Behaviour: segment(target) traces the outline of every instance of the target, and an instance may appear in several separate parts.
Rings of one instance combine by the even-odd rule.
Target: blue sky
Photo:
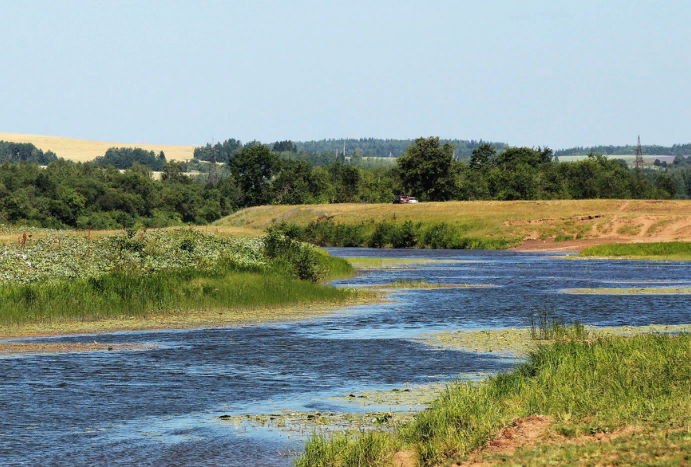
[[[516,145],[546,145],[557,148],[581,145],[634,143],[639,133],[644,144],[690,143],[691,139],[691,0],[637,1],[488,0],[484,1],[245,1],[12,1],[0,1],[3,35],[0,45],[0,132],[31,133],[120,142],[171,144],[197,144],[230,138],[265,141],[357,137],[406,138],[435,135],[447,138],[499,140]]]

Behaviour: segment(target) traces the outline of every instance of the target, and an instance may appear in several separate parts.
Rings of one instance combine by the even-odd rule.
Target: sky
[[[235,138],[244,141],[307,140],[344,137],[411,138],[422,136],[499,141],[519,146],[548,146],[554,149],[602,144],[634,144],[639,133],[643,144],[691,143],[691,0],[610,1],[514,0],[340,1],[122,0],[74,1],[0,0],[0,16],[3,20],[0,48],[0,132],[41,134],[115,142],[189,145]]]

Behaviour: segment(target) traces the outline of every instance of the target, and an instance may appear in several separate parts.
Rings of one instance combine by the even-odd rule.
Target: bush
[[[292,239],[284,233],[287,226],[284,222],[276,226],[267,229],[267,234],[264,238],[264,247],[265,255],[281,268],[285,269],[298,278],[303,280],[307,280],[315,283],[321,281],[325,276],[326,272],[319,259],[318,255],[311,246]]]
[[[445,248],[448,243],[449,237],[452,234],[451,230],[447,224],[442,222],[438,224],[433,224],[425,233],[423,239],[423,244],[431,248]]]
[[[372,248],[382,248],[391,243],[392,232],[396,229],[394,226],[385,222],[380,222],[382,223],[377,224],[373,233],[367,243],[368,246]]]
[[[391,240],[392,248],[411,248],[417,246],[417,231],[419,228],[419,223],[416,227],[411,220],[406,221],[400,226],[394,230]]]

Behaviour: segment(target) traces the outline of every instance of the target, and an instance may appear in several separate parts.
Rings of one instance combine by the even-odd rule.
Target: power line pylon
[[[637,170],[642,170],[644,166],[644,160],[642,156],[642,151],[640,139],[640,134],[638,137],[636,150],[635,155],[635,159],[634,163],[636,171]]]

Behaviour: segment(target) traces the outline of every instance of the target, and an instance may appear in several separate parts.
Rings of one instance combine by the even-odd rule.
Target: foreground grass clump
[[[330,440],[315,438],[307,444],[304,455],[295,462],[297,466],[322,466],[389,465],[396,450],[408,450],[413,452],[421,466],[433,466],[450,459],[458,458],[484,446],[498,431],[518,417],[545,415],[555,418],[555,429],[570,436],[586,433],[608,432],[629,425],[644,425],[652,429],[670,429],[686,426],[691,420],[691,336],[683,334],[678,336],[647,335],[628,338],[618,337],[601,338],[591,342],[574,340],[557,342],[549,346],[541,346],[530,356],[529,361],[510,373],[501,374],[482,385],[457,384],[450,387],[429,410],[420,413],[414,421],[394,433],[341,434]]]
[[[612,244],[599,245],[587,248],[580,252],[580,256],[606,256],[645,257],[660,257],[660,259],[686,259],[691,260],[691,242],[657,242],[655,243]]]
[[[335,288],[297,279],[279,268],[265,265],[248,266],[229,260],[221,260],[213,268],[197,269],[172,269],[146,274],[118,271],[84,279],[55,281],[24,284],[8,283],[0,288],[0,324],[9,325],[41,322],[86,321],[125,317],[137,317],[191,310],[203,310],[216,309],[223,311],[241,309],[253,309],[321,302],[342,302],[353,298],[359,293],[349,289]]]

